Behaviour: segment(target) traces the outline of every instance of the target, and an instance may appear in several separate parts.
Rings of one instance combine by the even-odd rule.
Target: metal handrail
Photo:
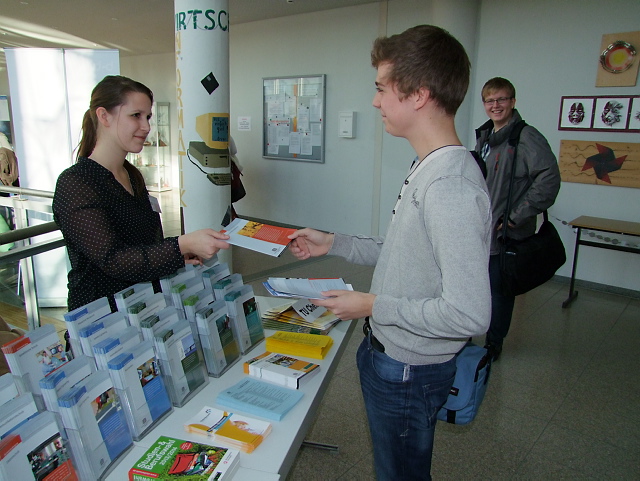
[[[0,245],[7,244],[26,239],[39,235],[59,230],[57,223],[53,221],[24,228],[13,230],[0,234]]]
[[[28,325],[30,330],[40,325],[40,316],[38,303],[35,291],[35,281],[32,256],[65,246],[65,242],[62,237],[34,243],[29,240],[34,237],[59,230],[58,226],[54,221],[28,226],[26,211],[31,210],[37,211],[44,206],[49,206],[41,211],[50,213],[50,203],[29,200],[35,197],[53,199],[54,192],[18,187],[0,186],[0,192],[18,194],[7,198],[1,196],[0,198],[9,200],[9,206],[14,208],[17,229],[0,234],[0,245],[18,242],[20,245],[5,252],[0,252],[0,265],[6,263],[20,261],[20,270],[22,274],[22,281],[24,288],[24,302]],[[4,200],[0,205],[8,205]]]

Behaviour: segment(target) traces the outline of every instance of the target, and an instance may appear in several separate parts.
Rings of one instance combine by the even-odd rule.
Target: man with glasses
[[[482,100],[489,120],[476,130],[476,152],[480,153],[487,167],[486,180],[492,204],[493,226],[490,261],[489,265],[492,300],[492,313],[490,326],[486,336],[486,346],[496,361],[502,352],[503,339],[507,336],[511,322],[515,297],[502,295],[501,288],[499,242],[502,232],[513,163],[514,149],[516,153],[515,172],[508,223],[508,237],[515,239],[523,239],[534,234],[536,230],[536,216],[550,207],[554,202],[560,187],[560,174],[556,159],[545,137],[532,126],[525,125],[520,134],[516,149],[508,143],[512,132],[523,120],[515,107],[516,101],[515,88],[507,79],[496,77],[486,82],[482,90]]]

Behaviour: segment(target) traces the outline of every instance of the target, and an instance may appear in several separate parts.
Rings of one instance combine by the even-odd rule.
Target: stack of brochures
[[[205,288],[190,296],[183,301],[185,316],[189,322],[194,323],[196,322],[196,312],[214,302],[215,298],[212,290],[206,287]]]
[[[173,479],[184,479],[192,481],[201,480],[227,481],[232,478],[239,466],[240,459],[238,450],[219,447],[207,444],[162,436],[161,435],[140,458],[129,471],[129,479],[138,481],[156,479],[168,480]]]
[[[253,452],[262,442],[267,435],[271,432],[272,426],[270,422],[257,419],[235,413],[220,410],[209,406],[205,406],[183,426],[188,433],[194,433],[206,437],[213,442],[249,453]]]
[[[298,389],[314,376],[313,375],[320,371],[320,365],[312,362],[302,360],[289,356],[277,353],[266,352],[260,355],[244,362],[244,372],[256,378],[275,383],[289,388]]]
[[[203,283],[207,289],[213,290],[213,285],[220,280],[231,275],[230,269],[227,263],[221,263],[217,265],[202,271],[202,275]]]
[[[24,480],[28,479],[41,480],[67,480],[72,481],[78,479],[76,471],[70,457],[70,452],[53,413],[45,412],[39,414],[15,430],[15,432],[0,441],[0,480]]]
[[[107,297],[102,297],[85,305],[64,314],[64,318],[70,339],[70,344],[74,355],[78,355],[82,354],[80,343],[79,333],[81,328],[85,327],[111,313],[111,308]]]
[[[275,421],[280,421],[299,401],[303,395],[303,391],[283,387],[255,379],[251,377],[246,377],[234,385],[220,392],[216,399],[217,404],[233,412],[239,411]]]
[[[186,280],[183,282],[175,284],[171,289],[171,293],[173,304],[177,308],[183,310],[184,300],[190,296],[204,289],[202,277],[198,276]]]
[[[264,339],[264,332],[257,302],[255,298],[252,286],[248,285],[244,285],[243,287],[228,294],[224,297],[228,310],[230,319],[243,354],[246,353]]]
[[[48,411],[58,413],[59,409],[58,403],[58,399],[72,387],[95,371],[95,364],[92,358],[87,356],[81,355],[67,363],[54,372],[50,375],[40,380],[39,382],[45,405]]]
[[[130,325],[139,329],[141,321],[156,314],[163,309],[170,305],[170,303],[163,293],[157,293],[143,299],[132,305],[127,308],[127,313]]]
[[[74,457],[74,461],[81,480],[94,480],[101,479],[127,451],[132,446],[133,440],[116,392],[108,372],[98,370],[81,381],[58,400],[59,409]]]
[[[173,287],[190,279],[199,275],[201,276],[200,271],[194,269],[192,265],[187,265],[184,267],[179,269],[171,275],[161,278],[160,279],[161,290],[166,296],[171,297],[171,291]]]
[[[292,302],[276,307],[267,310],[262,313],[262,322],[265,329],[325,335],[341,320],[330,311],[326,311],[319,317],[310,322],[306,320],[295,311],[292,306]]]
[[[206,306],[196,313],[196,321],[205,361],[208,373],[212,376],[219,377],[238,361],[240,354],[240,348],[229,318],[227,306],[225,301],[220,300]]]
[[[154,289],[151,282],[142,282],[144,283],[139,283],[122,290],[114,294],[116,304],[118,311],[126,313],[129,307],[138,302],[154,294]]]
[[[177,407],[181,407],[206,385],[209,380],[200,346],[196,342],[190,325],[187,320],[181,320],[168,327],[155,332],[154,343],[160,367],[172,404]]]
[[[11,373],[6,373],[0,377],[0,406],[4,405],[4,404],[18,396],[19,394],[17,386]]]
[[[125,313],[121,312],[114,312],[80,329],[78,334],[83,354],[90,357],[94,357],[93,346],[99,342],[109,337],[120,333],[129,326],[129,322]]]
[[[0,407],[0,439],[5,437],[18,427],[23,424],[36,415],[39,411],[32,394],[27,392],[12,399]]]
[[[212,285],[213,292],[216,300],[224,300],[225,296],[230,293],[240,288],[244,285],[242,276],[238,273],[235,273],[218,281]]]
[[[34,396],[36,403],[40,409],[44,410],[45,408],[41,393],[39,382],[43,377],[47,376],[70,360],[70,353],[65,352],[64,347],[53,325],[47,324],[28,332],[24,335],[5,344],[1,348],[14,379],[20,393],[32,392]]]
[[[157,332],[164,329],[178,321],[184,318],[183,312],[174,306],[169,306],[164,308],[152,315],[141,320],[140,321],[140,330],[143,340],[149,340],[152,342]]]
[[[352,286],[345,283],[342,278],[311,279],[301,278],[270,278],[262,284],[272,296],[281,297],[315,299],[321,299],[325,298],[321,293],[332,290],[353,290]]]
[[[116,357],[108,363],[109,372],[117,395],[120,397],[124,413],[132,436],[135,441],[139,440],[154,426],[172,411],[172,405],[164,381],[160,373],[153,346],[152,341],[143,341],[131,350]]]
[[[117,356],[131,349],[140,343],[141,339],[138,327],[130,326],[117,335],[110,337],[100,342],[93,346],[94,354],[94,358],[97,368],[103,370],[108,370],[108,362]]]
[[[222,232],[230,236],[228,243],[275,257],[277,257],[284,251],[291,241],[287,236],[296,231],[296,229],[280,227],[246,220],[239,218],[235,218]]]
[[[312,334],[279,331],[266,338],[266,347],[267,351],[296,356],[308,357],[316,359],[324,359],[333,343],[331,336]]]

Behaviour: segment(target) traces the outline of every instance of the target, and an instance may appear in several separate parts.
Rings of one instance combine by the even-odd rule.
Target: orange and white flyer
[[[222,232],[230,236],[229,243],[235,245],[272,256],[277,257],[283,252],[291,241],[286,237],[296,231],[296,229],[275,226],[247,220],[236,217]]]

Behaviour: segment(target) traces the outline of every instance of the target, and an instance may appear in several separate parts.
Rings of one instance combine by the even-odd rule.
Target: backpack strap
[[[477,151],[473,150],[469,151],[475,160],[482,173],[484,178],[486,179],[487,175],[487,170],[485,161],[483,160],[481,156]]]
[[[512,167],[507,198],[507,202],[503,216],[503,241],[506,242],[508,225],[508,219],[511,208],[511,199],[516,168],[517,148],[519,141],[520,135],[523,129],[527,125],[524,120],[520,120],[515,124],[510,133],[508,143],[514,149]]]
[[[519,120],[514,126],[509,136],[508,141],[509,145],[515,148],[519,142],[520,135],[523,129],[527,125],[524,120]],[[514,160],[515,158],[515,152],[514,154]]]

